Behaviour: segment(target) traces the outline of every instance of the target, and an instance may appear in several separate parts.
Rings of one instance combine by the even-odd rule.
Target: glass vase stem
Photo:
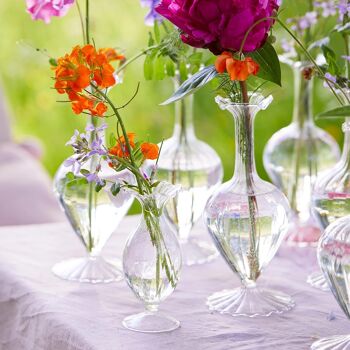
[[[251,274],[249,278],[255,282],[259,275],[259,266],[256,248],[256,243],[257,227],[256,223],[257,203],[255,196],[251,196],[250,194],[254,193],[253,188],[253,181],[252,177],[255,170],[255,164],[253,140],[253,123],[249,108],[244,107],[244,114],[243,122],[239,120],[236,124],[238,131],[238,149],[245,167],[245,173],[248,196],[249,217],[250,225],[250,244],[249,261]],[[246,82],[240,82],[243,103],[248,106],[249,100]]]

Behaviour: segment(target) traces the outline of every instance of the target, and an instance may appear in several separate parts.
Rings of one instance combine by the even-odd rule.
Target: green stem
[[[131,163],[134,168],[138,168],[137,167],[132,150],[130,143],[124,123],[118,110],[114,105],[110,98],[102,91],[96,86],[92,85],[99,94],[101,94],[108,103],[112,109],[117,118],[123,134],[125,141],[126,146],[129,154]],[[144,192],[141,181],[138,176],[136,176],[136,180],[141,196]]]
[[[139,58],[146,54],[150,51],[159,47],[159,45],[153,45],[155,46],[151,46],[146,49],[142,50],[142,51],[131,58],[129,59],[116,70],[116,74],[118,74],[122,71],[129,65],[135,61]]]
[[[79,3],[79,1],[76,1],[76,3],[79,15],[82,31],[83,37],[83,41],[85,45],[86,43],[86,35],[85,31],[84,22],[81,9]]]
[[[252,175],[253,171],[252,167],[253,161],[252,157],[251,140],[248,138],[252,137],[251,129],[251,118],[250,113],[248,108],[249,100],[247,84],[244,80],[243,82],[240,82],[240,86],[242,97],[242,102],[247,106],[243,107],[244,109],[244,113],[246,114],[244,120],[244,140],[246,141],[245,154],[243,157],[245,168],[246,183],[247,187],[248,197],[249,217],[250,223],[250,249],[248,258],[250,267],[250,277],[254,282],[259,276],[259,264],[257,254],[256,240],[257,236],[257,225],[256,220],[257,206],[257,202],[256,198],[253,194],[254,192]]]
[[[86,14],[85,18],[86,26],[85,24],[86,32],[86,43],[89,44],[90,44],[90,33],[89,29],[90,23],[89,12],[90,14],[89,7],[89,0],[86,0]]]

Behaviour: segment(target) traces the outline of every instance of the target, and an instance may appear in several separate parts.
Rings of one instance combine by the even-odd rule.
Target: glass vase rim
[[[227,110],[231,107],[256,107],[260,109],[261,110],[266,110],[273,100],[273,96],[270,94],[266,96],[262,94],[254,94],[249,98],[256,97],[256,98],[252,99],[256,101],[256,102],[253,101],[248,103],[238,102],[234,102],[228,98],[223,97],[220,95],[215,96],[215,101],[219,106],[222,110]]]

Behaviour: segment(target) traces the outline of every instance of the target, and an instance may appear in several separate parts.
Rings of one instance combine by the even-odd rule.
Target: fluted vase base
[[[53,266],[52,271],[57,277],[65,280],[83,283],[102,284],[121,281],[123,279],[124,275],[120,267],[121,263],[117,261],[115,262],[111,262],[106,260],[101,257],[87,257],[85,258],[74,258],[62,261]]]
[[[320,340],[312,344],[311,349],[312,350],[350,350],[350,335],[345,335],[347,336],[335,336],[327,338],[320,339]]]
[[[223,314],[228,314],[232,316],[241,316],[250,317],[263,316],[268,317],[275,313],[279,314],[290,310],[295,306],[295,302],[289,295],[279,292],[267,289],[262,289],[254,287],[255,288],[239,288],[231,290],[225,290],[212,294],[207,300],[207,304],[210,310]]]
[[[330,289],[326,280],[322,272],[318,271],[309,275],[307,279],[307,283],[309,284],[313,287],[320,290],[325,291],[325,292],[330,291]]]
[[[159,333],[170,332],[175,330],[180,327],[180,322],[172,317],[158,313],[154,313],[146,311],[146,312],[141,313],[129,316],[124,319],[122,323],[124,327],[128,329],[136,332],[149,333]]]

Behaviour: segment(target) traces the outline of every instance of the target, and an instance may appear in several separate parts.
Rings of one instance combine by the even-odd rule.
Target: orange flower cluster
[[[72,104],[72,109],[75,114],[79,114],[85,111],[89,111],[92,115],[101,117],[107,112],[107,105],[85,91],[92,83],[103,89],[110,87],[116,84],[114,73],[114,68],[109,62],[116,60],[122,61],[126,58],[119,54],[113,49],[109,48],[97,50],[91,45],[86,45],[83,47],[77,46],[73,48],[72,52],[57,60],[57,66],[54,67],[55,71],[55,88],[58,93],[67,95]]]
[[[238,60],[234,58],[231,52],[226,52],[226,51],[217,57],[215,64],[216,69],[218,73],[223,73],[227,72],[230,76],[230,79],[234,81],[246,81],[250,75],[257,75],[259,71],[259,65],[251,57],[247,57],[243,60]]]
[[[124,136],[120,136],[116,142],[116,145],[109,149],[109,154],[116,156],[120,158],[129,158],[130,154],[127,148],[126,143]],[[159,149],[158,145],[151,143],[142,143],[140,147],[141,152],[143,155],[144,159],[155,160],[159,157]],[[135,133],[127,133],[127,135],[131,149],[135,149]]]

